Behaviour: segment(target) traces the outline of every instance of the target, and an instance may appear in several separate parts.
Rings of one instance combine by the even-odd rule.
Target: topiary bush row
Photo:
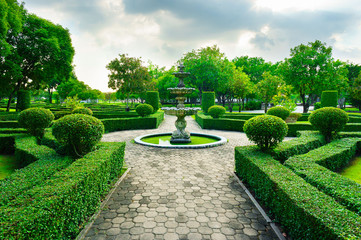
[[[292,157],[285,162],[285,165],[291,169],[298,175],[305,179],[309,183],[334,198],[348,209],[355,212],[361,216],[361,186],[355,182],[334,172],[346,166],[356,153],[356,151],[361,151],[361,138],[346,138],[344,139],[336,140],[322,147],[313,150],[305,154]]]
[[[77,160],[67,167],[46,179],[41,183],[22,193],[15,199],[0,207],[0,239],[74,239],[79,232],[79,225],[85,224],[87,219],[92,215],[99,205],[101,199],[108,190],[112,181],[118,177],[123,167],[125,143],[101,143],[98,149]]]
[[[361,220],[360,216],[341,205],[332,198],[308,183],[302,178],[297,175],[290,169],[281,164],[280,162],[272,158],[272,156],[261,151],[255,146],[235,147],[235,164],[237,175],[249,185],[263,204],[271,210],[277,222],[280,222],[293,239],[357,239],[361,238]]]

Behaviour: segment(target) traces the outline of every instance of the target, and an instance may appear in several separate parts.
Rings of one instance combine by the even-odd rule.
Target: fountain
[[[228,141],[223,137],[209,134],[195,133],[190,133],[185,130],[187,123],[184,117],[196,114],[198,110],[202,109],[198,107],[185,107],[184,103],[186,99],[185,95],[191,93],[196,89],[192,88],[186,88],[184,82],[184,78],[188,77],[190,73],[184,71],[184,65],[180,63],[178,72],[173,73],[179,80],[177,87],[173,88],[167,88],[171,93],[177,95],[176,99],[178,103],[176,107],[163,107],[162,109],[166,114],[178,117],[175,123],[176,129],[173,133],[166,133],[152,134],[140,136],[134,139],[135,142],[139,144],[150,146],[166,148],[201,148],[218,146],[226,143]],[[192,139],[196,141],[192,142]]]

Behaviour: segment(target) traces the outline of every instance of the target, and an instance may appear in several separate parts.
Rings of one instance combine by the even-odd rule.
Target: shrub
[[[203,92],[202,95],[202,108],[203,112],[208,113],[209,108],[214,105],[215,105],[215,93],[213,92]]]
[[[84,114],[92,116],[93,114],[92,110],[88,108],[84,107],[79,107],[75,108],[72,112],[74,114]]]
[[[27,130],[31,135],[35,136],[38,140],[42,138],[44,135],[45,128],[49,127],[51,123],[54,119],[54,116],[50,110],[42,108],[30,108],[23,111],[19,114],[18,122],[19,122],[20,127],[27,129]]]
[[[344,111],[340,109],[331,107],[326,107],[313,111],[310,115],[308,119],[309,121],[314,127],[315,128],[320,131],[320,133],[324,135],[327,142],[329,142],[334,138],[336,134],[344,128],[349,119],[348,114]]]
[[[261,110],[262,106],[262,102],[256,101],[248,101],[245,105],[245,109],[248,110]]]
[[[314,110],[316,110],[322,108],[321,102],[316,102],[314,105]]]
[[[286,108],[282,106],[278,106],[270,108],[267,112],[268,115],[271,115],[276,116],[284,120],[290,115],[290,110],[289,110]]]
[[[245,122],[243,129],[249,139],[255,143],[263,151],[276,147],[278,143],[282,141],[287,134],[288,128],[287,124],[280,118],[275,116],[267,115],[262,115],[250,119]]]
[[[159,92],[157,91],[147,91],[146,94],[146,102],[145,100],[146,104],[147,104],[151,105],[153,109],[152,112],[153,113],[157,112],[159,108]]]
[[[31,98],[30,91],[24,90],[19,90],[17,94],[17,110],[21,110],[20,111],[30,108],[31,103],[30,102]]]
[[[99,142],[104,132],[104,127],[102,122],[98,119],[94,117],[88,115],[80,114],[72,114],[63,117],[56,121],[53,126],[53,134],[57,141],[67,149],[69,154],[77,157],[82,156],[91,151],[95,145]]]
[[[213,106],[212,106],[208,109],[208,113],[214,118],[218,118],[223,115],[226,111],[226,110],[223,106],[215,105]]]
[[[136,107],[136,111],[140,116],[144,117],[153,113],[153,107],[149,104],[140,104]]]
[[[323,91],[321,95],[321,107],[337,107],[338,103],[338,92],[336,91]]]

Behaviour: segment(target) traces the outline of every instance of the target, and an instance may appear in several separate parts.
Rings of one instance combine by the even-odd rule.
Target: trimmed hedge
[[[298,132],[298,138],[293,139],[288,141],[281,142],[271,153],[274,158],[278,160],[282,163],[290,157],[292,156],[306,153],[313,149],[317,148],[325,144],[326,144],[324,137],[324,136],[314,131],[300,131],[302,132]]]
[[[99,119],[116,118],[124,118],[135,117],[139,117],[139,114],[134,111],[129,111],[131,112],[93,112],[93,116]]]
[[[331,197],[321,192],[276,160],[271,157],[271,155],[261,152],[256,146],[235,147],[235,165],[237,174],[251,186],[255,193],[256,197],[260,199],[263,204],[272,210],[272,212],[276,218],[286,229],[294,239],[361,239],[361,217],[345,208],[339,204]]]
[[[15,138],[19,136],[23,136],[25,134],[17,133],[0,133],[0,154],[13,154],[15,151]]]
[[[243,128],[245,121],[246,120],[230,119],[221,118],[217,119],[214,119],[210,116],[208,116],[202,113],[197,113],[196,118],[196,122],[200,125],[202,129],[210,129],[225,130],[238,131],[243,132]]]
[[[124,130],[141,129],[152,129],[157,128],[164,119],[164,112],[158,112],[156,113],[151,115],[147,117],[127,118],[122,118],[100,119],[103,123],[105,130],[105,132],[111,132]]]
[[[18,121],[0,121],[0,128],[20,128],[19,123],[18,125]]]
[[[31,102],[31,92],[28,90],[19,90],[17,93],[17,103],[16,107],[18,111],[19,110],[21,111],[30,108]]]
[[[212,106],[215,105],[215,93],[213,92],[203,92],[202,95],[202,101],[201,106],[202,110],[204,113],[208,113],[208,109]]]
[[[306,181],[334,198],[348,209],[355,212],[361,216],[361,185],[341,175],[334,172],[346,166],[356,153],[356,151],[361,149],[361,138],[346,138],[331,142],[331,143],[311,151],[306,154],[292,157],[285,162],[285,165],[291,169],[298,175],[306,180]]]
[[[333,90],[329,90],[327,91],[322,91],[321,98],[321,107],[334,107],[336,108],[338,104],[338,92]]]
[[[211,106],[208,110],[208,114],[212,116],[214,118],[218,118],[222,116],[226,111],[226,110],[223,106],[217,105],[213,105],[215,106]]]
[[[151,105],[153,108],[153,113],[156,113],[158,111],[159,107],[159,92],[157,91],[147,91],[146,94],[146,98],[145,103]]]
[[[108,190],[111,182],[117,178],[121,171],[124,160],[124,156],[125,142],[119,143],[100,143],[99,149],[88,154],[47,179],[44,179],[43,182],[24,192],[5,206],[0,207],[0,239],[74,239],[79,231],[79,225],[86,224],[86,219],[92,215],[100,204],[100,200]]]

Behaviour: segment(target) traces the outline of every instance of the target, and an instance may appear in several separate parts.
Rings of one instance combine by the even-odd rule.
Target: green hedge
[[[108,190],[112,181],[116,179],[120,173],[123,166],[125,143],[101,143],[98,149],[88,154],[83,158],[77,160],[67,167],[47,179],[44,179],[43,182],[24,192],[5,206],[0,207],[0,239],[74,239],[79,232],[79,226],[86,223],[86,221],[96,210],[100,203],[100,200]]]
[[[101,119],[104,125],[105,131],[106,132],[111,132],[124,130],[141,129],[152,129],[157,128],[164,119],[164,112],[158,112],[156,113],[151,115],[147,117],[127,118],[121,118]]]
[[[15,138],[19,136],[20,136],[24,135],[20,133],[0,133],[0,154],[14,154],[15,150]]]
[[[333,90],[328,90],[330,91],[323,91],[321,95],[321,107],[334,107],[336,108],[338,104],[338,92]]]
[[[160,100],[159,99],[159,92],[157,91],[147,91],[146,94],[146,98],[145,103],[146,103],[152,106],[153,108],[153,113],[156,113],[158,111],[159,107]]]
[[[282,162],[282,163],[290,157],[292,156],[306,153],[311,150],[319,147],[325,144],[326,143],[324,137],[324,136],[315,131],[302,131],[297,133],[299,137],[288,141],[284,141],[279,144],[274,150],[273,148],[272,154],[274,158]]]
[[[346,166],[356,153],[356,151],[361,149],[361,138],[345,138],[333,142],[317,149],[311,151],[306,154],[292,157],[285,162],[285,165],[291,169],[298,175],[305,179],[309,183],[331,196],[347,208],[361,215],[361,186],[355,182],[334,172]]]
[[[231,119],[227,119],[223,118],[215,119],[210,116],[206,115],[202,113],[197,113],[196,118],[196,122],[200,125],[202,129],[210,129],[225,130],[238,131],[242,131],[243,133],[243,126],[245,122],[245,120]]]
[[[255,146],[235,147],[235,165],[237,174],[250,185],[256,196],[266,206],[271,209],[272,213],[276,218],[286,229],[293,239],[361,239],[361,217],[337,203],[333,198],[321,192],[276,160],[270,155],[262,152]]]
[[[202,95],[202,100],[201,107],[203,112],[206,113],[207,113],[209,108],[214,105],[215,105],[215,93],[213,92],[203,92]]]
[[[17,107],[16,105],[17,110],[21,111],[26,109],[30,108],[31,102],[31,92],[28,90],[19,90],[17,93]]]
[[[19,125],[17,121],[0,121],[0,128],[19,128]]]
[[[15,152],[16,160],[21,165],[25,167],[13,173],[5,179],[0,181],[0,202],[0,206],[6,205],[10,201],[14,199],[20,194],[36,185],[40,184],[56,172],[68,166],[72,161],[71,159],[60,156],[51,148],[37,145],[35,137],[19,136],[15,141]],[[0,139],[1,143],[4,139]]]
[[[99,119],[116,118],[126,118],[135,117],[139,117],[139,114],[134,111],[129,111],[131,112],[108,112],[93,112],[93,116]]]
[[[0,134],[4,134],[19,133],[27,133],[27,130],[23,128],[0,128]]]

